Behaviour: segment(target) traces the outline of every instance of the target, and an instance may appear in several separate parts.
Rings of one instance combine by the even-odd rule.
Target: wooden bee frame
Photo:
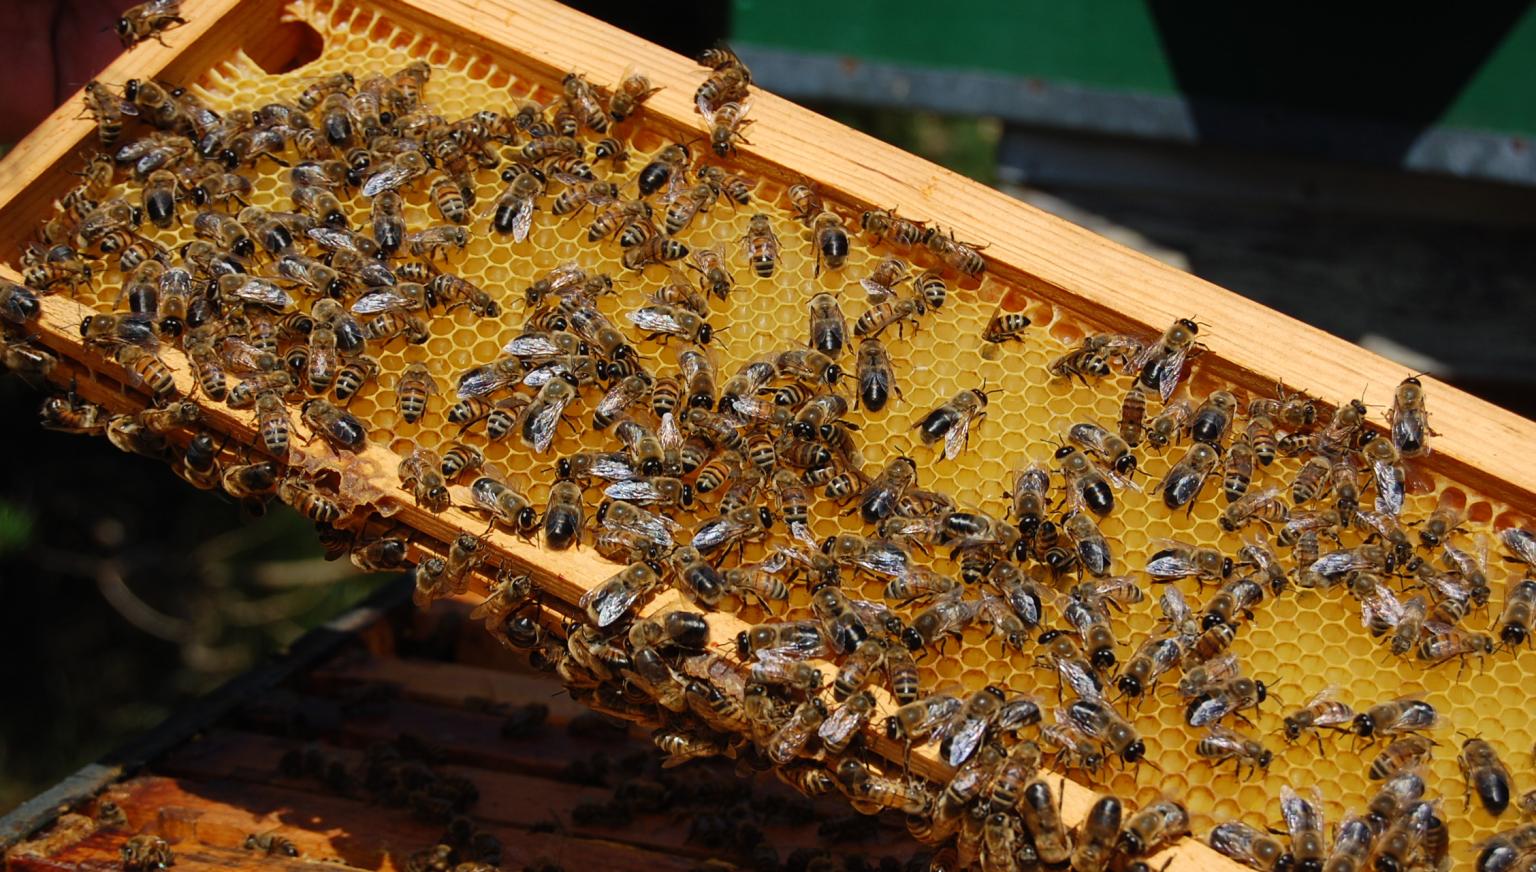
[[[1177,318],[1194,316],[1217,327],[1201,335],[1205,371],[1255,393],[1268,393],[1276,383],[1318,397],[1356,397],[1376,408],[1390,407],[1393,388],[1411,372],[1372,353],[1015,200],[760,90],[754,94],[752,141],[737,157],[750,171],[786,182],[812,179],[829,199],[852,211],[898,205],[903,212],[951,228],[960,238],[984,240],[988,272],[1107,330],[1154,335]],[[645,107],[653,122],[684,138],[699,135],[691,96],[702,75],[693,62],[547,0],[366,0],[398,22],[470,51],[489,55],[519,74],[553,82],[577,68],[598,81],[616,81],[627,65],[639,62],[662,90]],[[1437,436],[1427,469],[1468,485],[1526,515],[1536,508],[1536,471],[1524,455],[1536,441],[1536,424],[1426,377]],[[186,0],[184,14],[189,23],[167,35],[170,46],[149,42],[120,57],[100,77],[109,83],[147,77],[190,82],[243,45],[279,64],[299,48],[304,36],[283,26],[279,0]],[[93,144],[94,124],[83,116],[78,93],[0,162],[0,250],[13,260]],[[79,374],[80,395],[114,409],[139,409],[117,364],[80,344],[78,307],[63,294],[44,298],[40,340],[67,360],[59,375]],[[497,559],[529,570],[552,602],[570,607],[616,568],[589,550],[553,553],[498,530],[487,541]],[[418,508],[396,478],[397,454],[375,444],[359,454],[351,470],[371,483],[380,509],[438,543],[485,528],[483,519],[456,508],[435,515]],[[211,405],[204,408],[207,426],[247,445],[256,441],[252,414]],[[1237,868],[1192,839],[1170,850],[1171,870]],[[1064,819],[1073,826],[1083,819],[1095,795],[1072,781],[1064,781]],[[295,421],[295,463],[323,466],[331,460],[324,443],[303,444],[308,431]],[[947,771],[933,749],[918,749],[911,758],[914,771],[941,781]],[[163,351],[183,395],[193,397],[193,378],[180,351]],[[733,638],[745,625],[731,614],[708,615],[717,638]],[[657,596],[644,610],[654,614],[685,604],[679,593]],[[891,760],[902,760],[903,748],[872,733],[869,741]],[[882,714],[891,709],[891,699],[881,694]]]

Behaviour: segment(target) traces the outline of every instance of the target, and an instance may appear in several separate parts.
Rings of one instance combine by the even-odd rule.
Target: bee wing
[[[989,726],[988,720],[971,717],[962,719],[949,741],[947,760],[951,766],[959,766],[972,756],[986,734]]]
[[[1098,678],[1091,671],[1084,669],[1074,661],[1063,659],[1057,661],[1057,668],[1061,683],[1080,699],[1087,700],[1102,700],[1102,692]]]
[[[365,182],[361,190],[365,197],[372,198],[380,194],[397,189],[411,177],[411,170],[397,165],[392,165],[370,176]]]
[[[727,517],[718,517],[706,522],[695,532],[690,544],[701,552],[708,552],[731,540],[737,534],[745,530],[744,526]]]
[[[949,428],[944,438],[944,450],[943,455],[945,459],[952,460],[962,451],[966,444],[970,427],[975,416],[970,414],[964,414]]]
[[[552,380],[561,377],[570,371],[563,363],[556,361],[549,361],[527,372],[522,381],[524,385],[540,388]]]
[[[1225,693],[1218,693],[1213,696],[1209,696],[1193,704],[1187,712],[1187,721],[1189,725],[1197,727],[1210,725],[1216,723],[1235,710],[1235,698]]]
[[[635,388],[635,383],[628,380],[624,380],[619,382],[604,395],[595,408],[595,414],[612,417],[639,399],[640,391]]]
[[[1187,353],[1187,349],[1179,349],[1163,359],[1159,366],[1158,379],[1158,386],[1162,401],[1166,404],[1174,392],[1180,380]]]
[[[887,543],[878,543],[865,551],[856,561],[859,566],[869,571],[892,577],[906,576],[910,570],[910,561],[906,552],[895,546]]]
[[[771,419],[779,407],[769,399],[757,397],[746,397],[734,396],[729,398],[726,409],[736,417],[746,421],[767,421]]]
[[[461,399],[467,399],[486,396],[510,384],[512,380],[505,375],[502,368],[491,363],[467,371],[460,376],[457,387],[457,396]]]
[[[867,277],[859,281],[860,286],[865,290],[872,304],[878,304],[895,296],[894,290]]]
[[[1373,465],[1377,493],[1375,503],[1377,511],[1396,516],[1401,513],[1405,496],[1404,480],[1400,474],[1400,468],[1393,464],[1377,460]]]
[[[1298,839],[1302,833],[1322,828],[1321,811],[1288,785],[1282,785],[1280,792],[1281,812],[1292,839]]]
[[[696,109],[702,117],[706,126],[712,128],[715,124],[716,111],[707,98],[703,95],[699,95],[696,100]]]
[[[293,304],[293,298],[284,288],[268,280],[256,278],[252,278],[240,284],[233,294],[238,299],[275,308],[287,308]]]
[[[845,743],[861,725],[863,718],[854,707],[845,702],[821,723],[818,729],[818,735],[824,744],[835,746]]]
[[[560,420],[564,407],[563,402],[547,402],[529,406],[524,412],[524,421],[519,429],[525,439],[538,454],[547,451],[554,438],[556,426]]]
[[[388,311],[409,311],[420,307],[417,303],[404,295],[394,288],[379,288],[364,294],[353,305],[351,310],[354,314],[363,315],[379,314]]]
[[[1096,595],[1113,600],[1117,603],[1140,603],[1144,598],[1144,593],[1136,582],[1135,576],[1127,575],[1107,577],[1095,580],[1093,591]]]
[[[521,358],[553,356],[560,353],[560,348],[547,334],[539,333],[532,333],[515,337],[507,342],[502,349],[503,353],[509,355]]]
[[[520,243],[526,240],[530,233],[533,213],[535,205],[533,198],[526,198],[519,202],[511,222],[512,234],[514,241]]]
[[[1243,740],[1242,736],[1231,729],[1219,724],[1212,724],[1208,726],[1206,740],[1229,754],[1238,752],[1242,747]]]
[[[638,327],[651,333],[664,333],[681,335],[684,331],[678,320],[669,308],[654,306],[645,306],[627,313],[627,318]]]
[[[1404,617],[1404,608],[1400,600],[1390,591],[1378,584],[1370,595],[1362,599],[1361,604],[1362,625],[1368,628],[1385,626],[1396,627]]]
[[[1190,561],[1176,555],[1169,554],[1158,557],[1150,561],[1146,567],[1146,572],[1156,581],[1169,581],[1192,576],[1199,572],[1197,565]]]
[[[616,590],[605,584],[592,589],[582,596],[578,605],[585,610],[595,611],[596,622],[599,628],[605,628],[620,619],[633,605],[638,600],[640,592],[638,588],[626,585]]]
[[[1189,620],[1192,616],[1192,611],[1182,592],[1176,587],[1171,586],[1165,589],[1159,600],[1159,604],[1163,621],[1173,626]]]
[[[651,481],[640,479],[630,479],[613,482],[604,489],[604,495],[612,499],[619,499],[640,504],[652,503],[662,498],[661,494]]]
[[[1356,555],[1351,549],[1339,549],[1322,555],[1309,566],[1310,571],[1328,577],[1337,576],[1359,567]]]
[[[662,417],[657,430],[658,439],[664,451],[678,450],[685,441],[675,415],[671,412],[666,412]]]

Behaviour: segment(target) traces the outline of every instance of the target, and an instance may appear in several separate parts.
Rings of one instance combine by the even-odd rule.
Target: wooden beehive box
[[[288,651],[185,707],[169,720],[0,818],[0,853],[9,872],[52,872],[97,864],[116,869],[123,844],[141,832],[167,840],[179,868],[406,869],[438,844],[451,844],[462,862],[480,861],[511,869],[636,868],[686,870],[711,862],[738,864],[766,845],[783,863],[791,854],[896,858],[904,862],[922,847],[902,837],[899,820],[856,819],[836,797],[806,801],[768,774],[743,780],[724,759],[698,769],[659,771],[644,734],[588,710],[559,692],[559,683],[499,646],[470,618],[470,601],[447,601],[416,611],[404,578],[296,641]],[[464,780],[479,793],[456,811],[462,822],[450,827],[439,813],[392,794],[384,775],[392,765]],[[246,845],[249,836],[279,836],[292,844],[295,856]],[[829,819],[857,830],[851,839],[819,824]],[[742,821],[762,838],[757,845],[733,830]]]
[[[1113,424],[1120,395],[1048,376],[1044,364],[1087,332],[1106,331],[1155,336],[1176,319],[1194,317],[1204,326],[1190,390],[1229,386],[1247,396],[1269,396],[1277,383],[1331,403],[1361,396],[1372,409],[1390,408],[1393,388],[1409,373],[1392,363],[759,91],[749,139],[730,166],[754,180],[754,206],[735,211],[722,204],[684,240],[730,251],[740,287],[715,320],[721,379],[753,355],[804,338],[804,302],[815,290],[842,291],[849,312],[858,312],[857,291],[842,290],[883,255],[902,252],[859,239],[844,270],[815,274],[810,239],[787,220],[787,186],[810,179],[853,227],[862,209],[891,208],[985,244],[986,272],[980,279],[950,275],[950,301],[913,336],[892,343],[905,396],[881,417],[857,415],[870,471],[913,447],[909,421],[959,390],[986,385],[999,389],[966,454],[951,462],[919,454],[925,480],[1000,516],[1014,468],[1049,458],[1051,441],[1080,419]],[[501,110],[528,96],[548,100],[570,69],[606,84],[637,64],[663,89],[623,131],[634,153],[630,173],[667,143],[702,136],[691,95],[706,73],[689,61],[552,3],[303,0],[186,3],[187,25],[124,56],[100,76],[107,83],[149,78],[196,85],[218,107],[296,94],[310,76],[352,68],[389,69],[422,57],[437,67],[427,98],[461,115],[488,103]],[[456,508],[435,515],[419,508],[395,477],[398,458],[412,441],[448,440],[439,405],[423,426],[400,422],[387,389],[406,362],[428,362],[446,387],[454,374],[490,360],[514,327],[521,289],[544,270],[575,259],[618,270],[614,251],[584,248],[581,222],[540,222],[526,247],[508,247],[480,233],[455,263],[503,301],[505,321],[476,319],[464,310],[435,322],[429,342],[382,353],[386,376],[353,407],[376,433],[371,446],[344,461],[295,421],[294,468],[324,475],[342,465],[350,497],[416,532],[415,551],[439,554],[460,532],[481,533],[484,518]],[[1360,706],[1416,688],[1430,694],[1456,727],[1494,737],[1517,770],[1534,739],[1524,712],[1479,712],[1475,699],[1518,687],[1533,668],[1529,653],[1501,651],[1485,671],[1427,670],[1413,661],[1385,664],[1339,592],[1299,592],[1269,603],[1238,646],[1254,673],[1269,678],[1287,705],[1298,705],[1326,684],[1340,684]],[[1423,516],[1443,498],[1464,501],[1474,528],[1520,526],[1531,513],[1536,475],[1522,462],[1536,425],[1426,378],[1435,430],[1434,454],[1412,463],[1408,516]],[[1333,820],[1367,793],[1359,751],[1315,762],[1303,746],[1291,746],[1268,775],[1245,784],[1193,761],[1193,734],[1178,728],[1178,706],[1136,716],[1163,769],[1099,773],[1091,782],[1141,804],[1162,790],[1189,801],[1200,832],[1213,820],[1275,821],[1274,792],[1283,782],[1322,784]],[[0,163],[0,252],[12,263],[95,144],[77,96]],[[110,409],[132,411],[146,401],[118,366],[78,341],[82,315],[112,307],[121,276],[109,271],[94,291],[44,297],[39,340],[66,359],[55,378]],[[617,568],[585,548],[556,554],[498,529],[486,535],[493,564],[530,571],[554,612],[565,612]],[[1124,493],[1122,507],[1103,527],[1133,571],[1159,534],[1208,539],[1232,551],[1241,539],[1217,536],[1214,497],[1188,515],[1168,515],[1153,494]],[[975,690],[990,681],[1053,695],[1029,655],[1012,653],[977,630],[959,650],[924,662],[926,685]],[[772,281],[755,279],[737,252],[747,219],[757,209],[772,213],[784,244],[781,273]],[[487,447],[486,456],[542,504],[552,462],[504,444]],[[1023,311],[1035,321],[1023,345],[988,346],[977,335],[995,311]],[[251,414],[204,402],[204,425],[244,446],[257,445]],[[764,612],[745,605],[709,615],[715,639],[729,640]],[[1462,847],[1499,826],[1476,812],[1452,818],[1452,832]],[[1151,602],[1117,619],[1126,647],[1153,625]],[[183,355],[169,346],[162,351],[182,395],[201,401]],[[1177,850],[1175,868],[1218,868],[1226,861],[1190,843]],[[1080,821],[1095,791],[1070,781],[1063,788],[1067,821]],[[1454,797],[1455,754],[1446,742],[1433,764],[1443,794]],[[940,781],[947,775],[933,748],[918,748],[911,759],[914,772]],[[315,63],[284,75],[272,74],[317,36],[323,48]],[[833,508],[817,506],[816,535],[856,528]],[[1180,448],[1143,458],[1152,483],[1178,458]],[[654,277],[620,282],[622,304],[634,306]],[[669,591],[642,607],[648,614],[688,604]],[[560,452],[605,444],[589,433],[557,442]],[[411,203],[413,224],[430,219],[419,191]],[[902,749],[871,734],[871,745],[897,760]],[[796,590],[789,613],[806,616],[807,594]],[[500,186],[490,178],[480,184],[482,202],[493,201]],[[646,344],[647,356],[670,364],[673,353]],[[1508,571],[1495,567],[1496,610]],[[270,178],[257,193],[276,196]],[[1271,485],[1290,481],[1270,469]]]

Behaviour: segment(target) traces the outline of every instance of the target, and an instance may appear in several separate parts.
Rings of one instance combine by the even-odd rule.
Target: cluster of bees
[[[192,485],[226,492],[257,511],[274,495],[318,524],[329,551],[373,572],[411,568],[420,604],[493,578],[477,616],[505,644],[533,653],[590,706],[649,724],[671,763],[726,753],[761,762],[810,795],[840,791],[862,811],[898,810],[957,867],[1128,869],[1190,831],[1188,811],[1170,799],[1138,809],[1106,795],[1074,833],[1040,767],[1089,772],[1157,757],[1108,694],[1142,706],[1171,675],[1201,757],[1252,771],[1268,767],[1274,752],[1231,726],[1268,697],[1230,648],[1244,626],[1292,588],[1344,592],[1392,654],[1441,665],[1525,644],[1536,602],[1536,535],[1511,528],[1501,542],[1527,573],[1508,582],[1492,633],[1467,629],[1464,619],[1494,598],[1487,564],[1452,504],[1416,521],[1402,519],[1409,461],[1427,454],[1432,433],[1418,380],[1400,384],[1385,433],[1368,427],[1363,403],[1343,403],[1329,416],[1311,399],[1284,391],[1244,403],[1226,389],[1199,398],[1179,389],[1199,346],[1199,324],[1182,318],[1157,338],[1094,333],[1049,365],[1050,376],[1090,383],[1130,375],[1118,422],[1073,424],[1051,460],[1016,472],[1002,518],[923,485],[917,461],[896,456],[869,473],[853,414],[880,415],[901,389],[885,332],[915,330],[947,301],[953,276],[976,278],[986,267],[976,245],[887,209],[844,218],[807,182],[786,192],[820,273],[843,271],[857,234],[896,252],[856,279],[868,302],[851,324],[835,294],[808,299],[806,340],[716,373],[710,307],[731,300],[738,267],[772,280],[783,246],[767,213],[754,215],[738,248],[690,248],[676,237],[719,205],[751,206],[755,183],[729,167],[749,125],[751,71],[726,49],[699,58],[708,73],[694,96],[708,146],[675,141],[633,172],[622,127],[657,89],[631,70],[610,90],[568,74],[555,101],[446,120],[424,98],[431,67],[312,79],[292,101],[218,114],[190,91],[150,80],[85,88],[102,146],[23,257],[23,284],[0,284],[4,363],[30,378],[52,375],[59,362],[25,337],[46,295],[86,287],[110,269],[123,275],[119,312],[89,314],[79,328],[87,347],[116,361],[154,405],[118,416],[69,392],[44,401],[45,427],[106,435],[121,449],[166,460]],[[484,539],[466,533],[412,565],[407,536],[366,533],[370,508],[290,467],[293,405],[309,431],[344,457],[370,446],[368,428],[346,405],[380,376],[379,349],[428,341],[435,319],[456,311],[518,324],[499,357],[458,372],[445,421],[460,428],[457,442],[413,446],[398,463],[399,481],[423,510],[445,512],[460,493],[494,525],[560,550],[586,543],[625,567],[587,592],[559,641],[540,624],[542,599],[529,579],[491,561]],[[1424,733],[1444,721],[1427,701],[1411,696],[1354,709],[1328,690],[1284,717],[1285,741],[1344,734],[1387,743],[1368,773],[1401,801],[1394,812],[1350,819],[1325,847],[1318,804],[1290,792],[1281,797],[1290,846],[1235,822],[1210,833],[1212,846],[1261,869],[1435,866],[1443,856],[1443,823],[1418,774],[1435,746]],[[1192,577],[1216,589],[1197,609],[1166,583],[1155,630],[1140,640],[1117,639],[1110,616],[1147,596],[1098,526],[1137,479],[1141,449],[1182,452],[1155,487],[1170,512],[1221,498],[1220,529],[1245,538],[1238,552],[1165,542],[1143,567],[1155,585]],[[615,277],[568,262],[528,279],[519,316],[449,266],[476,236],[475,179],[487,172],[506,183],[483,229],[496,244],[523,244],[537,222],[588,213],[587,243],[618,248],[627,271],[666,279],[640,307],[610,317]],[[962,695],[922,687],[917,662],[979,624],[1059,679],[1058,706],[995,686]],[[514,438],[527,452],[546,456],[582,398],[593,398],[590,430],[613,434],[612,447],[551,457],[556,479],[542,508],[488,463],[480,445]],[[637,616],[641,603],[669,586],[706,611],[734,599],[781,611],[799,584],[810,593],[811,618],[760,623],[725,641],[692,609]],[[226,451],[159,355],[178,344],[207,400],[253,410],[264,460]],[[917,440],[952,461],[985,418],[992,391],[978,385],[915,419]],[[955,774],[941,785],[870,765],[858,751],[874,732],[911,748],[931,744]],[[1513,782],[1491,746],[1473,737],[1461,750],[1466,781],[1491,813],[1509,806]],[[399,372],[393,395],[400,421],[426,420],[442,374],[425,361]],[[1536,839],[1519,829],[1483,850],[1488,871],[1530,865]],[[865,533],[810,534],[815,494],[857,513]],[[287,179],[291,212],[250,205],[254,173],[275,168]],[[998,309],[978,339],[996,344],[1025,338],[1029,317]],[[154,239],[156,229],[189,222],[195,238],[173,251]],[[436,224],[408,227],[404,202],[424,192]],[[883,580],[885,603],[850,596],[845,578]],[[163,1],[124,21],[175,23],[177,5]],[[1278,456],[1303,460],[1291,481],[1265,480]],[[959,571],[946,575],[917,558],[946,548]],[[667,342],[673,366],[646,360],[642,342]],[[137,201],[111,193],[124,177],[140,189]],[[127,24],[141,40],[159,28]],[[841,362],[856,358],[849,390]],[[128,141],[131,121],[152,128]]]

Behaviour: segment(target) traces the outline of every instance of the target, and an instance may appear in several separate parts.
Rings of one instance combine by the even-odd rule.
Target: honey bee
[[[1392,742],[1371,761],[1367,771],[1368,777],[1374,781],[1387,780],[1413,769],[1427,761],[1433,752],[1434,741],[1422,735],[1407,735]]]
[[[715,106],[700,109],[709,137],[711,149],[718,158],[733,157],[737,151],[736,142],[750,144],[743,134],[744,129],[754,122],[746,117],[752,106],[750,101],[728,102]]]
[[[155,835],[141,834],[130,838],[121,845],[120,854],[125,872],[145,872],[164,869],[175,865],[174,852],[166,840]],[[141,6],[152,7],[169,3],[172,7],[179,6],[178,0],[153,0]],[[124,40],[125,47],[132,47],[126,36]],[[141,7],[134,7],[129,13]],[[122,29],[121,22],[118,29]]]
[[[254,463],[236,464],[226,467],[220,475],[220,483],[224,491],[232,497],[243,502],[252,508],[259,507],[264,500],[277,492],[279,473],[277,464],[271,461],[260,461]]]
[[[762,278],[771,278],[776,268],[779,256],[780,244],[768,216],[762,213],[752,216],[744,241],[745,251],[755,273]]]
[[[148,390],[157,404],[163,405],[178,394],[173,371],[153,353],[137,346],[124,344],[114,352],[114,360],[131,373],[134,382]]]
[[[888,402],[893,389],[900,396],[901,390],[895,381],[894,370],[890,356],[877,337],[867,337],[861,340],[857,354],[856,375],[858,386],[856,398],[866,411],[881,412]]]
[[[1288,855],[1281,844],[1261,831],[1245,823],[1234,821],[1229,821],[1217,825],[1209,835],[1209,843],[1213,849],[1224,856],[1231,858],[1262,872],[1284,872],[1289,868]]]
[[[623,122],[661,88],[652,86],[647,76],[642,72],[631,69],[624,73],[609,100],[608,107],[609,117],[616,122]]]
[[[1536,581],[1527,575],[1517,583],[1511,578],[1506,596],[1504,606],[1495,628],[1495,632],[1505,646],[1514,647],[1524,643],[1529,639],[1533,612],[1536,612]]]
[[[107,426],[109,413],[102,407],[81,399],[72,390],[64,395],[45,398],[40,410],[39,420],[42,427],[56,431],[84,435],[101,434]]]
[[[872,306],[863,313],[855,323],[854,334],[862,338],[875,337],[893,325],[898,326],[898,334],[902,336],[906,322],[911,322],[915,332],[920,322],[918,317],[926,313],[924,304],[919,298],[894,298]]]
[[[1328,687],[1321,691],[1300,708],[1283,717],[1285,739],[1289,742],[1296,742],[1305,733],[1316,735],[1319,728],[1336,728],[1353,721],[1355,713],[1349,705],[1337,700],[1337,687]]]
[[[662,236],[654,236],[630,248],[623,253],[622,262],[627,269],[636,270],[643,270],[648,266],[678,260],[687,256],[689,250],[686,245],[674,239]]]
[[[290,429],[291,423],[288,411],[280,393],[270,389],[259,392],[255,398],[254,408],[259,432],[267,452],[281,459],[287,459],[290,446]]]
[[[1172,510],[1189,505],[1189,511],[1193,512],[1193,504],[1198,497],[1207,479],[1219,463],[1219,452],[1205,442],[1195,442],[1183,458],[1169,470],[1159,488],[1162,492],[1165,505]]]
[[[361,421],[351,414],[336,407],[324,399],[316,398],[306,401],[301,408],[301,418],[315,436],[319,436],[334,448],[359,451],[367,444],[367,431]]]
[[[178,219],[177,206],[179,195],[179,181],[175,173],[164,169],[152,171],[145,180],[142,192],[142,212],[157,227],[165,229]]]
[[[1037,779],[1024,787],[1018,809],[1026,828],[1032,836],[1040,862],[1052,865],[1066,865],[1073,857],[1073,839],[1061,817],[1060,804],[1046,781]]]
[[[648,197],[684,176],[691,156],[688,146],[678,143],[674,143],[664,148],[642,169],[637,177],[638,188],[642,197]]]
[[[487,513],[495,523],[500,523],[525,536],[530,536],[537,526],[538,515],[530,500],[493,474],[486,473],[476,479],[471,485],[470,490],[474,506]]]
[[[895,512],[896,506],[909,489],[915,486],[917,478],[917,466],[910,458],[898,457],[891,461],[860,495],[860,514],[866,524],[875,525],[889,517]]]
[[[470,445],[456,442],[450,444],[449,449],[443,455],[440,471],[445,479],[450,482],[463,475],[472,473],[482,468],[484,464],[484,457],[481,451]]]
[[[28,265],[23,272],[23,281],[26,287],[35,291],[50,292],[61,286],[66,286],[72,289],[89,285],[92,279],[91,266],[70,246],[60,244],[51,248],[43,258]],[[152,260],[148,262],[160,267],[160,262]]]
[[[1258,521],[1267,527],[1272,524],[1284,524],[1288,519],[1288,509],[1280,498],[1279,488],[1269,488],[1262,491],[1251,492],[1230,503],[1223,511],[1218,520],[1222,529],[1229,532],[1240,531],[1249,524]]]
[[[956,240],[952,231],[948,236],[936,230],[926,235],[926,243],[930,251],[941,259],[946,265],[960,273],[972,277],[980,276],[985,270],[985,261],[979,252],[978,247]]]
[[[17,374],[29,380],[46,378],[57,368],[58,358],[50,352],[34,347],[27,341],[0,341],[0,362],[6,370]]]
[[[1196,410],[1189,426],[1190,435],[1196,441],[1203,442],[1219,448],[1223,437],[1230,428],[1237,405],[1236,397],[1229,391],[1219,390],[1211,393]]]
[[[356,355],[346,359],[336,371],[333,398],[338,402],[346,404],[362,390],[366,383],[376,378],[381,368],[377,360],[367,355]]]
[[[403,421],[413,423],[421,419],[427,410],[429,398],[440,392],[436,381],[431,375],[425,363],[416,362],[408,365],[399,377],[396,386],[396,405]]]
[[[1352,723],[1352,730],[1362,738],[1390,736],[1431,729],[1439,723],[1438,713],[1431,704],[1415,696],[1404,696],[1375,705],[1357,715]]]
[[[1198,326],[1191,318],[1178,320],[1166,330],[1158,342],[1147,347],[1133,362],[1138,372],[1138,382],[1145,388],[1158,391],[1166,404],[1170,398],[1182,376],[1183,365],[1192,350],[1197,348]]]
[[[1485,809],[1494,816],[1500,815],[1509,807],[1511,792],[1511,780],[1508,770],[1499,758],[1495,749],[1485,740],[1471,736],[1465,740],[1458,758],[1458,764],[1469,794],[1475,794]]]
[[[441,471],[442,459],[435,451],[415,445],[410,454],[400,460],[397,470],[402,488],[412,491],[416,504],[434,513],[440,513],[448,508],[451,502],[450,495]]]
[[[1410,377],[1403,380],[1395,390],[1393,405],[1387,415],[1392,441],[1402,456],[1411,458],[1428,455],[1430,451],[1428,440],[1430,436],[1439,435],[1429,426],[1422,384],[1418,377]]]
[[[632,563],[586,593],[577,601],[593,624],[599,628],[612,625],[627,614],[637,601],[660,586],[660,579],[653,567],[644,563]]]
[[[108,252],[107,243],[115,238],[114,234],[130,231],[140,223],[141,211],[122,198],[113,198],[102,203],[84,214],[76,232],[76,238],[83,249],[95,246]]]
[[[112,148],[121,136],[124,124],[125,104],[109,87],[97,81],[90,81],[84,86],[83,97],[85,111],[96,123],[99,140],[104,148]]]
[[[915,652],[929,646],[941,646],[949,637],[960,638],[965,628],[974,622],[979,612],[979,601],[963,599],[957,592],[946,597],[935,599],[933,603],[914,617],[911,624],[902,634],[902,639],[908,649]]]
[[[1406,473],[1397,448],[1390,440],[1383,438],[1372,438],[1364,447],[1364,456],[1370,464],[1373,472],[1376,494],[1375,505],[1376,511],[1396,516],[1400,514],[1405,497]]]
[[[125,51],[143,42],[153,39],[167,46],[162,35],[167,31],[188,23],[181,15],[181,0],[150,0],[125,9],[116,22],[115,30]],[[172,864],[168,861],[161,863],[132,864],[134,869],[161,868]],[[125,848],[124,861],[128,865],[128,856]],[[169,847],[164,850],[169,857]]]
[[[582,124],[598,134],[606,133],[609,126],[609,117],[599,98],[599,92],[580,74],[573,72],[567,74],[562,80],[562,86],[566,100],[575,112]],[[642,76],[640,91],[645,91],[645,83]]]
[[[992,317],[984,328],[981,337],[984,342],[999,343],[1014,340],[1022,340],[1025,329],[1031,325],[1031,319],[1023,313],[998,311]]]
[[[893,244],[904,248],[924,243],[930,232],[921,222],[910,221],[889,210],[876,209],[863,212],[860,218],[860,227],[877,243],[889,240]]]
[[[922,420],[913,425],[924,445],[930,445],[942,438],[945,443],[945,461],[952,461],[968,443],[972,425],[979,424],[986,415],[986,403],[988,399],[988,391],[970,388],[960,392],[944,404],[928,413]]]
[[[468,244],[470,237],[469,231],[465,227],[453,225],[437,225],[428,227],[407,234],[405,241],[409,253],[414,257],[426,257],[434,259],[445,252],[450,246],[462,250]]]
[[[1077,564],[1089,570],[1091,574],[1100,577],[1109,576],[1112,558],[1108,542],[1100,532],[1092,517],[1079,510],[1074,510],[1062,518],[1060,528],[1072,542],[1077,556]]]
[[[1229,506],[1240,500],[1247,494],[1258,459],[1256,454],[1246,434],[1235,437],[1223,461],[1223,491]]]
[[[345,513],[340,503],[320,490],[314,485],[300,478],[291,475],[280,480],[277,484],[277,497],[304,517],[314,522],[334,525]]]

